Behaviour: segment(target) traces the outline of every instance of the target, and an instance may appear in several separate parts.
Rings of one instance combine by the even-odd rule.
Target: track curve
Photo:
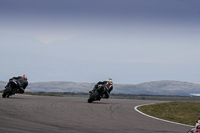
[[[103,99],[99,102],[90,103],[92,104],[87,103],[87,98],[80,98],[60,97],[40,96],[36,96],[16,95],[9,98],[1,98],[0,103],[0,133],[34,133],[38,132],[49,133],[90,133],[137,133],[141,132],[146,133],[159,133],[163,132],[168,133],[186,133],[189,127],[168,123],[150,118],[142,115],[134,110],[134,107],[141,104],[156,103],[160,101],[133,100],[121,99]]]

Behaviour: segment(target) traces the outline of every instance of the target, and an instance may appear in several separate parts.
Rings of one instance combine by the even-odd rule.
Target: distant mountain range
[[[200,84],[197,84],[185,82],[176,81],[164,80],[162,81],[157,81],[147,82],[139,84],[114,84],[114,89],[111,93],[120,94],[118,93],[127,94],[139,94],[158,95],[183,95],[200,94]],[[26,90],[28,92],[82,92],[86,93],[94,87],[95,83],[80,83],[64,81],[54,81],[50,82],[41,82],[29,83],[29,84]],[[6,85],[6,82],[2,81],[0,81],[0,90],[3,90],[5,85]]]

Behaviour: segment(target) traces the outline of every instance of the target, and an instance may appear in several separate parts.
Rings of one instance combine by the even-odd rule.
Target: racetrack
[[[117,99],[102,99],[99,103],[99,101],[92,103],[91,104],[87,103],[87,98],[63,97],[41,96],[36,96],[16,95],[9,98],[0,98],[0,133],[66,133],[156,133],[186,133],[190,128],[190,127],[178,125],[157,120],[147,117],[135,111],[134,107],[141,104],[156,103],[160,101],[137,100]]]

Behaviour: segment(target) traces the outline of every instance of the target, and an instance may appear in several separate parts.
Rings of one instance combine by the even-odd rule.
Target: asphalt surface
[[[16,95],[9,98],[0,98],[0,133],[186,133],[190,128],[190,127],[178,125],[157,120],[147,117],[135,111],[134,107],[141,104],[153,103],[157,103],[158,101],[137,100],[117,99],[103,99],[100,101],[92,103],[87,103],[87,98],[81,98],[41,96],[36,96]]]

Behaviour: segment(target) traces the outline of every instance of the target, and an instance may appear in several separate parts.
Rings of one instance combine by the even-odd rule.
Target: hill
[[[159,81],[147,82],[139,84],[114,84],[114,90],[111,92],[117,94],[121,93],[126,94],[139,94],[158,95],[185,95],[196,94],[200,94],[200,84],[197,84],[185,82],[176,81],[164,80],[163,81]],[[80,83],[64,81],[53,81],[51,82],[41,82],[29,83],[29,85],[26,90],[26,91],[31,92],[82,92],[86,93],[94,87],[95,83]],[[6,82],[0,81],[0,90],[3,90],[4,85],[5,87]]]
[[[135,85],[134,88],[138,90],[139,93],[142,93],[139,91],[143,90],[144,94],[162,95],[185,95],[196,94],[200,94],[200,84],[197,84],[185,82],[176,81],[164,80],[162,81],[156,81],[143,83]],[[133,90],[132,86],[131,88],[130,86],[131,90]]]

